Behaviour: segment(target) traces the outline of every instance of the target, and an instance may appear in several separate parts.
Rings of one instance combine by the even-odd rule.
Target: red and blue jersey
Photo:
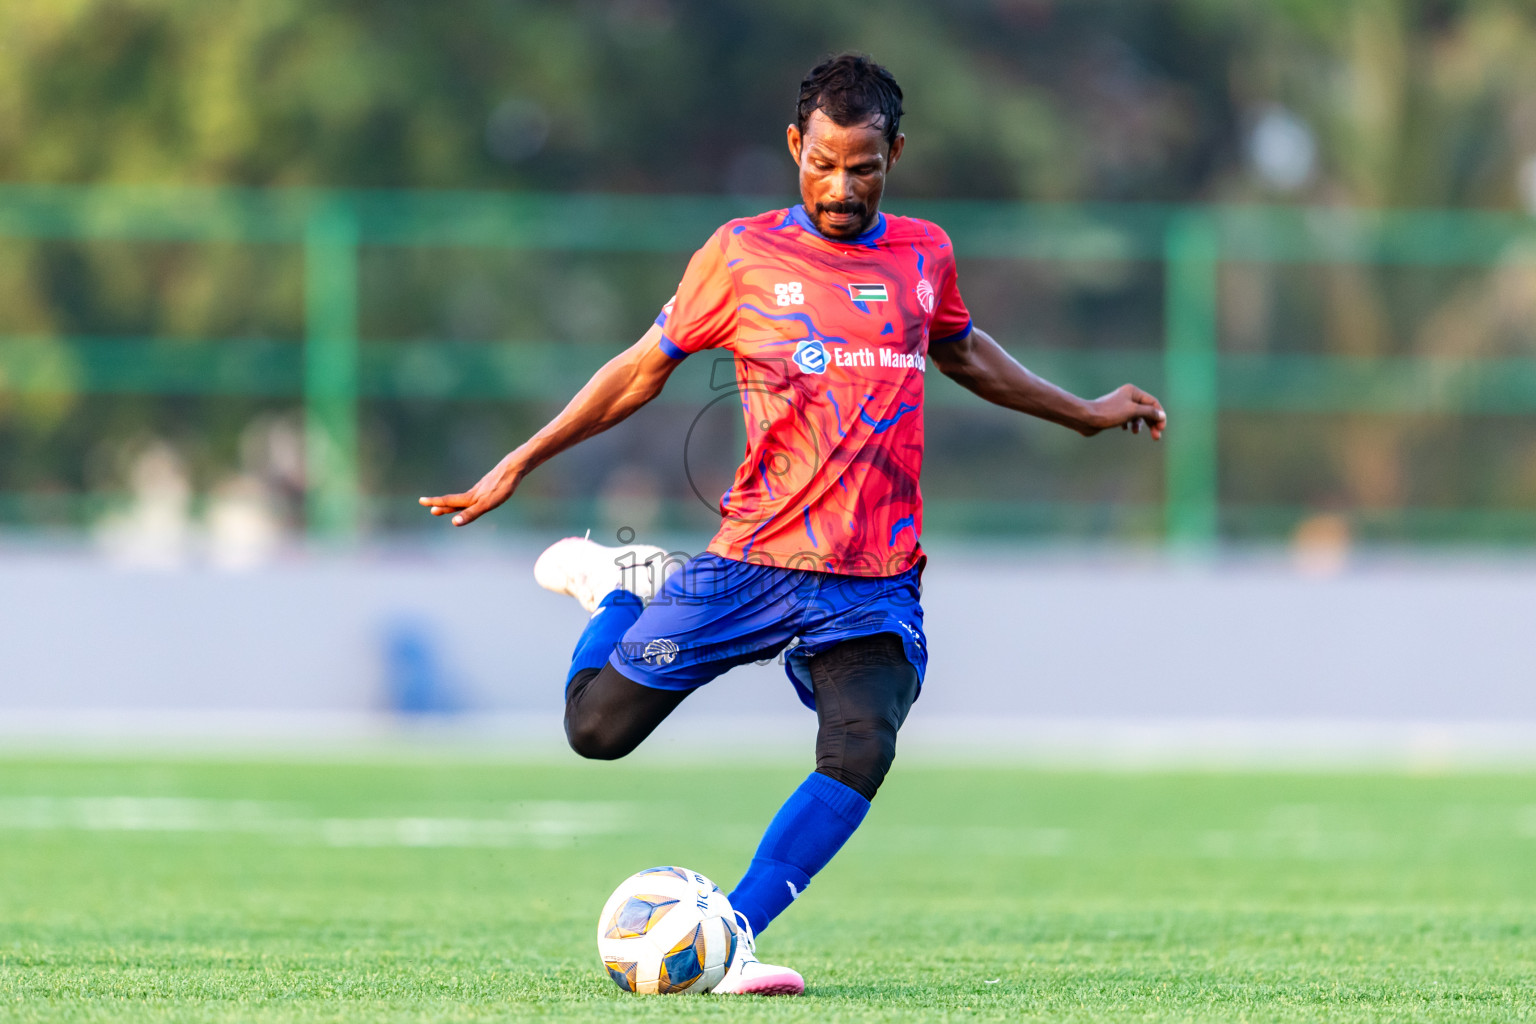
[[[660,315],[662,349],[676,359],[710,347],[732,351],[747,436],[745,458],[719,504],[723,523],[707,550],[736,561],[864,576],[894,576],[919,562],[922,506],[919,482],[923,452],[923,397],[929,347],[966,337],[972,324],[959,292],[951,242],[938,226],[919,219],[880,215],[869,232],[842,242],[819,235],[801,206],[726,223],[691,259],[677,293]]]

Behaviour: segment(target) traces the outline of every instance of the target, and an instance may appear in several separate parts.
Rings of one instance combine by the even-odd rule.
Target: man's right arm
[[[662,327],[654,325],[637,343],[604,365],[553,420],[517,449],[507,455],[471,489],[463,493],[420,498],[418,502],[436,516],[453,514],[452,523],[456,526],[467,525],[507,500],[527,474],[551,457],[619,423],[658,395],[680,360],[667,355],[660,346]]]

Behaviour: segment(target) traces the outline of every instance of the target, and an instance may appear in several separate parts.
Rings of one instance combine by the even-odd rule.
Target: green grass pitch
[[[1074,1021],[1536,1021],[1536,777],[1279,774],[1096,774],[898,764],[862,831],[764,938],[759,951],[806,974],[807,999],[624,995],[598,969],[594,918],[609,890],[634,869],[679,862],[733,884],[774,808],[802,776],[791,764],[750,768],[729,757],[711,765],[474,762],[418,755],[373,763],[56,758],[0,761],[0,1021],[382,1021],[696,1019],[827,1021],[976,1019]]]

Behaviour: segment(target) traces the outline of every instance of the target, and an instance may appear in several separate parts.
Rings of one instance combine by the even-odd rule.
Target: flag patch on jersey
[[[885,283],[865,284],[850,283],[847,286],[851,299],[856,302],[881,302],[888,301],[887,289]]]

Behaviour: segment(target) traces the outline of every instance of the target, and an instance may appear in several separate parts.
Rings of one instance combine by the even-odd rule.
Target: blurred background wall
[[[1536,532],[1536,19],[1518,2],[1059,3],[543,2],[356,3],[16,0],[0,12],[0,635],[0,717],[23,733],[35,712],[249,708],[439,714],[541,709],[576,630],[528,580],[528,553],[558,535],[632,530],[685,552],[702,549],[741,440],[715,366],[698,357],[635,420],[540,469],[507,508],[460,534],[420,514],[415,496],[464,488],[553,413],[596,366],[645,330],[708,231],[728,217],[794,202],[794,175],[781,143],[801,75],[826,53],[859,48],[890,66],[906,91],[908,150],[888,190],[887,209],[938,218],[956,239],[962,287],[978,320],[1029,366],[1085,394],[1134,380],[1162,396],[1175,422],[1166,442],[1076,435],[981,404],[936,374],[929,381],[926,536],[937,557],[930,575],[938,672],[1015,717],[1533,721],[1518,615],[1536,580],[1527,560]],[[1141,653],[1162,668],[1106,692],[1065,682],[1073,665],[1097,674],[1105,651]],[[1015,620],[1051,653],[1055,683],[1022,700]],[[937,601],[1018,612],[1018,619],[942,615]],[[1245,672],[1240,655],[1262,641],[1266,668]]]

